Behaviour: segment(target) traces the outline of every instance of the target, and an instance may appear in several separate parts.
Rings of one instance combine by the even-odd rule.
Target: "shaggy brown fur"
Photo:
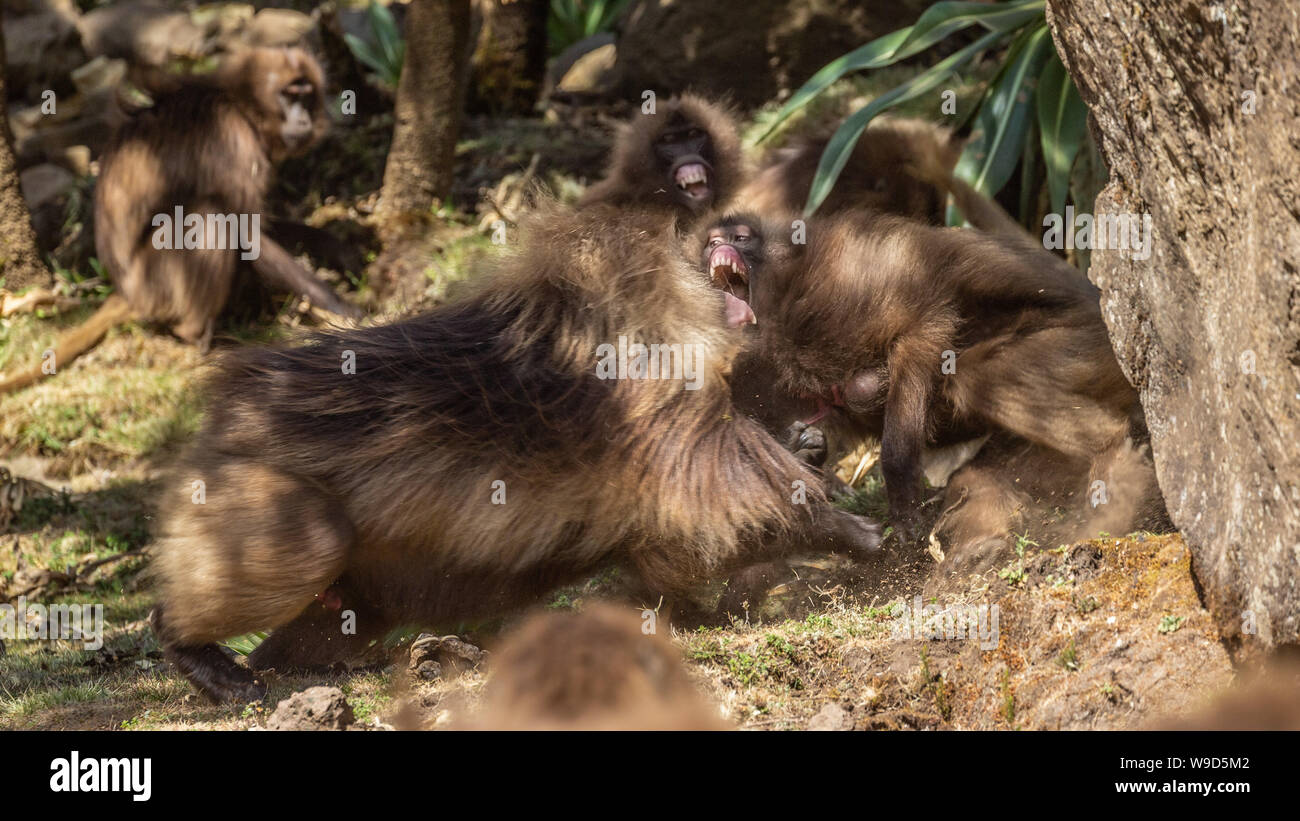
[[[580,612],[536,614],[519,627],[493,655],[484,708],[473,728],[491,730],[721,730],[729,728],[691,682],[677,648],[660,636],[642,634],[642,623],[633,611],[608,605],[588,605]]]
[[[327,126],[321,69],[312,57],[302,50],[260,48],[232,57],[213,77],[189,82],[163,96],[122,128],[104,155],[95,196],[95,227],[97,251],[117,289],[139,318],[168,323],[179,337],[206,347],[215,321],[231,294],[240,260],[238,249],[158,250],[152,244],[156,214],[172,215],[178,205],[187,214],[261,215],[274,166],[288,156],[303,152],[320,138]],[[356,313],[269,237],[262,235],[260,258],[250,263],[267,286],[278,292],[306,294],[315,304],[342,315]]]
[[[945,192],[917,173],[920,168],[952,171],[960,155],[963,143],[947,129],[919,120],[883,117],[874,120],[863,133],[830,194],[817,211],[825,217],[851,209],[863,209],[912,218],[932,225],[944,225]],[[735,207],[770,218],[803,212],[815,173],[830,137],[805,139],[769,154],[761,164],[761,170],[736,194]]]
[[[752,214],[727,219],[703,232],[701,261],[722,289],[747,288],[759,328],[758,355],[774,369],[780,388],[819,399],[828,413],[841,417],[882,441],[882,463],[893,520],[908,527],[915,512],[923,448],[1002,429],[1076,459],[1102,465],[1141,423],[1136,394],[1119,369],[1101,319],[1096,290],[1070,266],[1029,255],[1008,240],[962,229],[943,229],[869,212],[854,212],[808,223],[807,245],[791,245],[782,229],[764,228]],[[752,238],[735,245],[737,226],[747,226]],[[945,351],[956,370],[944,374]],[[746,264],[733,265],[737,253]]]
[[[303,347],[245,350],[227,359],[212,387],[211,411],[166,503],[155,562],[161,606],[158,628],[169,657],[204,691],[219,698],[260,692],[246,670],[218,660],[214,641],[253,630],[280,627],[249,659],[255,667],[319,667],[350,657],[395,624],[430,624],[508,609],[610,561],[628,562],[652,589],[679,590],[761,550],[781,552],[828,542],[846,549],[873,550],[879,545],[876,525],[828,506],[812,474],[755,423],[733,412],[726,375],[741,340],[724,320],[724,302],[679,254],[671,219],[595,205],[579,213],[545,212],[524,230],[520,251],[463,300],[395,325],[316,335]],[[631,343],[694,345],[702,380],[697,391],[674,379],[602,379],[597,376],[599,345],[617,345],[622,335]],[[357,635],[340,635],[338,615],[311,600],[331,585],[345,608],[359,611]],[[192,504],[193,481],[204,482],[206,504]],[[806,487],[807,505],[795,499],[795,482]],[[356,373],[342,372],[353,356]]]
[[[687,93],[658,105],[654,114],[637,114],[619,130],[605,179],[588,189],[578,205],[583,207],[598,203],[640,208],[672,214],[685,223],[714,207],[727,203],[745,176],[740,140],[735,115],[721,105]],[[706,181],[683,188],[676,176],[685,166],[704,166]]]

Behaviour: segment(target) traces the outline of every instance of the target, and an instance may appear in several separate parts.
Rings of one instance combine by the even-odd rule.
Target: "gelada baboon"
[[[95,343],[112,326],[131,317],[168,324],[179,337],[207,349],[216,319],[230,299],[243,256],[269,291],[305,295],[317,306],[348,317],[358,313],[265,233],[264,205],[275,165],[287,157],[302,153],[319,139],[327,127],[321,68],[310,55],[299,49],[256,48],[230,57],[213,75],[179,83],[124,124],[105,151],[95,194],[96,252],[117,290],[89,320],[64,334],[53,347],[59,368]],[[42,378],[39,365],[0,382],[0,390],[14,390]]]
[[[578,612],[535,614],[518,627],[490,657],[490,675],[481,712],[470,728],[488,730],[721,730],[730,728],[690,681],[679,651],[666,639],[643,630],[645,623],[633,610],[595,603]]]
[[[828,197],[818,209],[818,215],[827,216],[848,210],[861,209],[907,217],[932,225],[944,225],[946,192],[918,171],[952,172],[961,153],[964,141],[944,127],[914,119],[883,117],[873,120],[861,136]],[[798,139],[793,145],[770,152],[760,164],[760,168],[735,196],[736,207],[770,219],[803,212],[819,162],[830,137]]]
[[[673,213],[685,224],[697,216],[728,201],[744,177],[743,160],[735,115],[722,106],[688,93],[657,105],[653,113],[637,112],[617,133],[606,178],[589,188],[579,203],[580,208],[599,203]]]
[[[756,553],[829,546],[868,552],[879,548],[878,525],[829,506],[812,474],[757,424],[733,411],[725,374],[741,342],[735,327],[748,319],[744,304],[712,289],[681,253],[671,218],[601,206],[578,212],[546,211],[524,226],[519,251],[465,298],[415,318],[384,327],[318,333],[302,346],[240,350],[224,360],[211,387],[210,411],[165,504],[154,566],[160,602],[154,624],[168,656],[197,687],[216,699],[257,697],[262,689],[249,671],[226,659],[214,642],[253,630],[278,628],[249,658],[253,668],[319,668],[353,656],[394,625],[436,623],[507,610],[613,560],[625,563],[653,590],[680,590]],[[340,611],[356,614],[356,633],[341,632]]]
[[[757,355],[773,370],[780,388],[818,401],[821,416],[834,415],[881,441],[881,461],[893,522],[914,531],[923,448],[928,444],[949,444],[1000,429],[1097,467],[1141,427],[1138,399],[1116,362],[1101,316],[1096,289],[1066,263],[1028,254],[1005,239],[980,232],[940,228],[870,212],[849,212],[807,223],[806,244],[792,244],[788,231],[763,225],[755,215],[733,215],[703,229],[700,263],[718,287],[749,302],[758,320]]]

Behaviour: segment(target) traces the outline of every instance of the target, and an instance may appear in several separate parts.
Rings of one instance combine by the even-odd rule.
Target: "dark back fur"
[[[933,225],[944,225],[945,192],[918,178],[917,169],[939,168],[950,172],[961,154],[962,142],[947,129],[921,120],[883,117],[873,121],[860,138],[829,196],[817,211],[824,217],[851,209],[866,209],[915,219]],[[768,217],[803,212],[814,176],[830,137],[803,139],[794,145],[774,151],[763,161],[761,169],[735,198],[736,207]]]

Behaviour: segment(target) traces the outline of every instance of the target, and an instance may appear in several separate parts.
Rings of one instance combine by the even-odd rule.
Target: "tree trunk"
[[[34,285],[49,286],[53,284],[53,275],[43,262],[31,221],[29,210],[22,194],[13,145],[13,139],[7,117],[2,117],[3,127],[0,142],[0,276],[6,289],[12,292]],[[5,71],[5,54],[2,34],[0,36],[0,104],[8,99]]]
[[[428,214],[435,200],[447,196],[453,181],[454,151],[460,124],[464,98],[464,84],[470,16],[470,0],[412,0],[405,24],[406,51],[395,103],[395,125],[382,186],[379,209],[384,215]]]
[[[1253,651],[1300,641],[1300,182],[1300,17],[1283,3],[1188,4],[1177,0],[1048,0],[1048,18],[1057,47],[1091,111],[1111,176],[1097,201],[1096,212],[1151,214],[1152,252],[1147,260],[1125,258],[1115,251],[1093,250],[1090,276],[1102,291],[1102,307],[1119,360],[1143,398],[1159,481],[1172,518],[1192,547],[1194,571],[1230,649]]]
[[[481,0],[482,25],[472,59],[473,67],[470,107],[475,110],[517,115],[529,113],[537,102],[545,75],[546,49],[546,27],[548,4],[545,0]]]

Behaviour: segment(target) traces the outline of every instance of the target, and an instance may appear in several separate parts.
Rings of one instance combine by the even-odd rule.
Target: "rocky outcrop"
[[[1300,18],[1293,9],[1269,3],[1194,4],[1157,0],[1136,4],[1105,0],[1048,0],[1048,18],[1055,42],[1089,109],[1111,177],[1095,205],[1095,212],[1151,215],[1152,253],[1142,260],[1111,251],[1094,251],[1090,277],[1102,290],[1103,309],[1117,355],[1129,379],[1139,388],[1148,420],[1159,481],[1173,521],[1185,533],[1205,600],[1231,647],[1264,648],[1300,642],[1300,179]]]

